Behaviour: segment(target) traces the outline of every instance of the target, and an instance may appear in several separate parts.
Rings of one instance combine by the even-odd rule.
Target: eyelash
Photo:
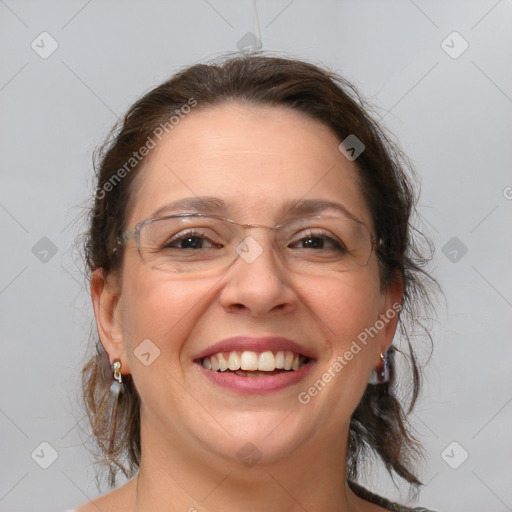
[[[337,249],[344,250],[345,248],[342,242],[334,236],[330,236],[326,233],[320,232],[310,231],[304,234],[300,234],[300,238],[296,239],[294,236],[295,241],[291,243],[293,244],[302,241],[309,238],[310,239],[319,238],[329,243]]]
[[[170,244],[178,244],[185,239],[197,238],[210,244],[215,248],[220,248],[223,246],[216,242],[210,237],[206,236],[204,233],[193,229],[191,229],[177,234],[170,239],[166,241],[162,248],[163,249],[180,249],[185,250],[188,248],[182,248],[173,246]],[[288,246],[292,246],[308,239],[321,239],[325,243],[330,244],[332,248],[339,250],[345,250],[343,243],[334,237],[330,236],[326,233],[311,231],[300,234],[300,238],[294,236],[292,241]],[[198,249],[203,249],[202,247]]]
[[[170,239],[166,241],[162,247],[162,249],[179,249],[179,247],[171,247],[170,244],[179,242],[188,238],[192,238],[196,237],[208,242],[214,246],[220,247],[220,245],[210,238],[203,233],[193,229],[191,229],[186,231],[178,233]]]

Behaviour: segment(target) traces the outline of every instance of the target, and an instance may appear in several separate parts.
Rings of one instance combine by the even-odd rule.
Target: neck
[[[346,464],[346,442],[348,431],[334,439],[323,440],[321,445],[307,445],[278,461],[264,464],[261,460],[250,468],[238,461],[227,460],[179,441],[169,445],[169,438],[164,438],[156,432],[149,432],[143,427],[141,432],[142,446],[142,462],[138,474],[133,483],[135,510],[139,512],[181,511],[196,512],[222,511],[229,512],[248,510],[256,512],[295,512],[307,510],[318,512],[352,512],[359,509],[359,499],[345,485]]]

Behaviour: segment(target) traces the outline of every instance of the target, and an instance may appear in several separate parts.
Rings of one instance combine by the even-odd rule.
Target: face
[[[271,230],[256,227],[248,233],[260,253],[255,259],[238,257],[220,273],[199,274],[161,271],[143,263],[133,238],[125,246],[120,286],[92,286],[100,334],[111,359],[122,358],[123,373],[131,373],[141,398],[143,441],[237,463],[239,450],[249,442],[258,447],[267,462],[341,441],[348,428],[349,420],[366,387],[371,371],[393,339],[396,316],[389,313],[401,297],[397,287],[381,292],[377,260],[373,250],[366,266],[347,272],[293,272],[276,253]],[[242,223],[275,226],[305,213],[297,205],[332,202],[340,205],[373,232],[371,215],[358,184],[356,166],[338,150],[339,141],[324,125],[285,108],[247,106],[227,104],[188,115],[151,154],[137,177],[126,224],[128,231],[151,217],[185,213],[214,213]],[[236,366],[236,356],[250,366],[255,358],[261,366],[270,351],[276,360],[305,355],[298,370],[263,371],[251,377],[204,368],[215,365],[213,355],[220,352]],[[326,216],[341,216],[339,209],[329,208],[313,213]],[[171,202],[176,206],[160,210]]]

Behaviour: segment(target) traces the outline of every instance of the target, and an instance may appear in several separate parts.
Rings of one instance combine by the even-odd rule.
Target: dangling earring
[[[119,396],[124,389],[124,386],[122,382],[121,363],[120,359],[115,359],[112,365],[113,371],[113,377],[114,379],[110,387],[110,391],[114,394],[114,402],[112,410],[111,433],[111,444],[115,433],[117,418],[117,413],[119,398]]]
[[[380,356],[381,360],[378,366],[372,372],[370,376],[369,383],[372,384],[379,384],[386,383],[390,381],[390,363],[388,355],[388,351],[385,354],[381,353]]]
[[[115,359],[112,365],[113,375],[113,381],[110,387],[110,390],[114,396],[114,402],[112,408],[110,433],[108,449],[109,456],[113,454],[115,446],[115,439],[117,420],[117,414],[119,398],[120,394],[124,391],[124,386],[122,382],[121,363],[120,359]],[[115,480],[115,473],[111,464],[109,475],[109,484],[113,487]]]
[[[110,391],[117,397],[123,390],[122,378],[121,367],[121,362],[119,359],[115,359],[112,365],[113,373],[113,381],[110,387]]]

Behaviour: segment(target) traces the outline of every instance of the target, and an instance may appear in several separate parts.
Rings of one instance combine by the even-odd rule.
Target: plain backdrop
[[[81,216],[92,187],[91,155],[115,121],[137,97],[184,66],[261,43],[262,49],[328,66],[353,81],[397,137],[414,164],[423,183],[419,208],[423,226],[437,248],[432,268],[446,295],[433,330],[434,352],[427,371],[428,382],[413,419],[428,453],[419,503],[442,512],[512,511],[512,392],[511,383],[512,273],[510,262],[512,245],[512,54],[512,1],[326,1],[282,0],[257,2],[257,17],[252,1],[203,0],[181,1],[0,1],[0,170],[1,174],[0,205],[1,257],[0,268],[1,348],[0,407],[0,511],[40,511],[65,510],[99,494],[89,453],[83,445],[87,423],[79,406],[79,377],[88,346],[93,311],[78,261],[72,251],[73,240],[83,227]],[[371,476],[372,488],[398,500],[407,498],[378,470]]]

